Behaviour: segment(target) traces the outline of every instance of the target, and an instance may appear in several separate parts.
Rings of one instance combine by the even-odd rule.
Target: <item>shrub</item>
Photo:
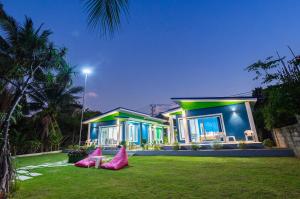
[[[174,142],[173,150],[179,150],[180,148],[180,146],[178,142],[176,142],[175,144]]]
[[[145,144],[143,149],[145,150],[149,150],[149,145],[147,144]]]
[[[200,147],[198,145],[194,144],[191,145],[192,150],[197,151]]]
[[[69,152],[68,155],[69,160],[67,161],[70,163],[74,163],[83,159],[88,155],[86,150],[81,149],[79,150],[74,150]]]
[[[270,139],[269,138],[264,140],[263,141],[262,143],[265,147],[270,148],[274,146],[274,142]]]
[[[125,147],[126,149],[127,147],[127,142],[123,140],[123,141],[120,142],[120,145]]]
[[[134,150],[138,149],[139,146],[133,143],[128,143],[128,150]]]
[[[89,146],[86,148],[87,153],[89,153],[96,149],[96,145],[93,144]]]
[[[68,145],[67,149],[74,150],[79,150],[80,148],[80,146],[78,145]]]
[[[164,135],[163,138],[163,142],[164,144],[168,144],[169,143],[168,138],[168,136]]]
[[[147,140],[146,139],[142,139],[141,146],[144,151],[145,149],[146,144],[147,146]]]
[[[154,144],[153,147],[154,150],[157,151],[161,150],[161,149],[160,145],[156,144]]]
[[[246,149],[247,147],[245,142],[241,141],[238,143],[238,148],[241,149]]]
[[[215,150],[219,150],[223,148],[223,145],[222,144],[218,142],[214,142],[212,145],[212,148]]]

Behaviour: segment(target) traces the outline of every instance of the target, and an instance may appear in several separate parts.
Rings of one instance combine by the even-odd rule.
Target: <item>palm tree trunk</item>
[[[16,108],[24,94],[29,84],[29,83],[37,69],[40,67],[38,65],[32,72],[26,80],[21,88],[16,88],[18,89],[12,102],[12,105],[7,114],[5,118],[4,122],[2,126],[3,131],[2,134],[3,138],[3,142],[1,144],[0,165],[0,196],[4,198],[4,199],[8,198],[8,196],[10,189],[10,183],[11,183],[15,173],[12,166],[11,156],[10,152],[9,135],[9,130],[11,118]]]
[[[2,194],[4,198],[8,198],[9,188],[10,184],[12,179],[13,179],[14,173],[11,162],[10,146],[9,141],[9,132],[10,122],[12,115],[16,108],[16,107],[21,99],[26,88],[19,93],[20,94],[16,94],[16,96],[11,108],[6,116],[5,120],[3,124],[3,141],[1,145],[0,164],[0,197]]]

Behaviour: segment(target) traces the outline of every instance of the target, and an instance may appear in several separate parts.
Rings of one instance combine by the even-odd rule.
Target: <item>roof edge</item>
[[[129,109],[121,107],[117,107],[119,108],[116,108],[101,114],[93,117],[84,121],[83,120],[83,124],[87,124],[99,119],[100,119],[114,113],[115,112],[125,112],[129,113],[134,114],[148,118],[163,122],[168,122],[165,120],[160,118],[154,117],[148,114],[144,113]]]
[[[170,99],[174,101],[175,101],[198,102],[210,102],[227,101],[249,101],[256,102],[257,100],[257,98],[250,96],[241,96],[239,97],[176,97]]]

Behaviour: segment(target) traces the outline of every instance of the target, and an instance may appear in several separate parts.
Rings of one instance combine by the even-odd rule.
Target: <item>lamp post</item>
[[[82,128],[83,122],[82,124],[83,120],[83,116],[85,104],[85,98],[86,86],[88,74],[92,73],[91,72],[91,70],[87,68],[86,68],[82,70],[82,72],[85,76],[84,84],[83,99],[82,103],[81,118],[80,126],[79,139],[79,147],[81,143]]]

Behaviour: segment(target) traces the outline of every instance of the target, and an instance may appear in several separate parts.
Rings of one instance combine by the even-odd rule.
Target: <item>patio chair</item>
[[[96,163],[95,160],[92,159],[93,156],[101,156],[102,154],[101,148],[99,147],[95,149],[92,153],[88,155],[88,157],[75,163],[75,166],[80,167],[88,168],[90,167],[94,167]]]
[[[128,166],[128,155],[127,155],[125,147],[122,147],[116,155],[110,162],[104,163],[101,166],[101,168],[106,169],[114,170],[118,170],[124,168],[126,166]]]
[[[254,140],[254,134],[252,130],[247,130],[244,132],[245,138],[245,139],[248,143],[250,141],[253,142]]]
[[[218,132],[220,133],[216,134],[216,140],[220,141],[221,142],[226,142],[226,136],[224,132]]]
[[[85,143],[86,146],[90,146],[92,144],[91,139],[87,139]]]
[[[235,136],[226,136],[226,142],[236,142],[236,140]]]

